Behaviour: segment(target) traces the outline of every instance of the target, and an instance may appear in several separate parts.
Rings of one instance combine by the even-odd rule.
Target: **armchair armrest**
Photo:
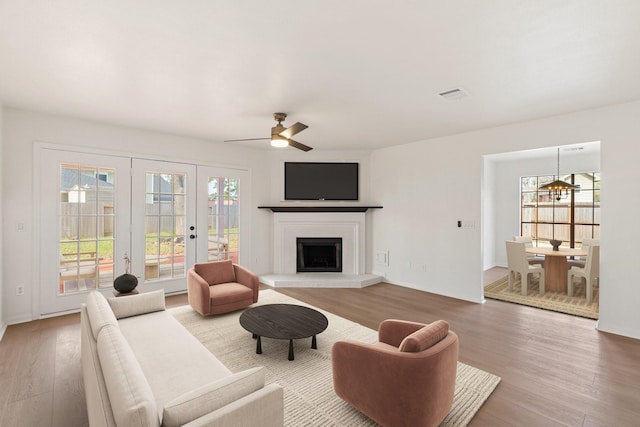
[[[252,289],[253,293],[253,301],[254,303],[258,301],[259,285],[259,279],[257,275],[245,268],[237,264],[233,264],[234,269],[237,283],[241,284]]]
[[[378,341],[391,345],[395,347],[399,347],[404,338],[427,325],[421,323],[392,319],[386,319],[379,326],[378,332],[379,336]]]
[[[210,312],[210,299],[209,284],[191,268],[189,269],[187,274],[188,296],[189,304],[201,314],[207,316]]]

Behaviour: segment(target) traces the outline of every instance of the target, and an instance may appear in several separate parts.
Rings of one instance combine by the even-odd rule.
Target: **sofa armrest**
[[[196,311],[202,315],[207,315],[211,313],[210,302],[210,298],[209,285],[201,276],[197,274],[193,268],[188,270],[187,276],[188,296],[188,302]]]
[[[255,427],[282,427],[284,424],[284,402],[283,389],[278,383],[272,383],[221,408],[205,415],[184,425],[184,427],[225,427],[232,426]]]
[[[252,289],[253,291],[253,301],[254,303],[258,301],[259,283],[259,279],[257,275],[242,266],[233,263],[237,282]]]
[[[162,423],[163,427],[174,427],[181,426],[210,412],[215,411],[235,401],[264,387],[265,375],[263,367],[256,367],[227,376],[221,379],[204,385],[175,398],[164,405]]]
[[[380,323],[378,331],[379,341],[393,346],[398,347],[407,336],[426,326],[425,324],[394,319],[387,319]]]

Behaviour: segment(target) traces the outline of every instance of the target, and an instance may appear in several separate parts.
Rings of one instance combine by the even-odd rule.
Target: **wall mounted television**
[[[359,197],[359,164],[352,162],[284,162],[284,181],[285,185],[284,194],[285,200],[323,200],[346,201],[357,201]]]

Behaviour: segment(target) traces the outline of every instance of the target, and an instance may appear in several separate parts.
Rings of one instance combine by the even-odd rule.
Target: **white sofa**
[[[89,294],[81,309],[81,339],[82,367],[90,426],[234,426],[283,426],[283,389],[277,384],[265,385],[264,368],[258,367],[236,373],[231,372],[169,313],[165,311],[164,292],[158,291],[123,297],[106,299],[101,293],[95,291]]]

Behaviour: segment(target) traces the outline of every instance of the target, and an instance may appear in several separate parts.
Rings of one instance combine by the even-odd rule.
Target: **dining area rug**
[[[171,314],[223,363],[233,372],[257,366],[265,366],[267,383],[279,383],[284,389],[285,426],[335,426],[374,426],[378,425],[338,397],[333,390],[331,351],[333,343],[340,340],[353,340],[367,342],[377,342],[377,332],[361,325],[274,291],[269,289],[260,291],[259,302],[253,306],[267,304],[295,304],[313,308],[321,312],[329,319],[328,329],[317,336],[317,350],[311,349],[311,339],[294,340],[295,361],[288,361],[288,340],[262,339],[262,354],[256,354],[256,343],[251,334],[242,328],[239,323],[240,311],[203,318],[188,305],[170,309]],[[491,394],[500,381],[500,377],[468,365],[458,362],[453,408],[440,426],[466,426]]]
[[[532,278],[528,287],[528,291],[526,296],[521,295],[521,284],[520,280],[514,281],[512,292],[508,290],[508,276],[505,276],[484,287],[484,297],[519,304],[597,320],[599,317],[599,290],[598,286],[594,286],[593,293],[593,302],[587,303],[584,283],[574,285],[574,296],[570,297],[565,293],[547,291],[543,295],[539,295],[538,278]]]

